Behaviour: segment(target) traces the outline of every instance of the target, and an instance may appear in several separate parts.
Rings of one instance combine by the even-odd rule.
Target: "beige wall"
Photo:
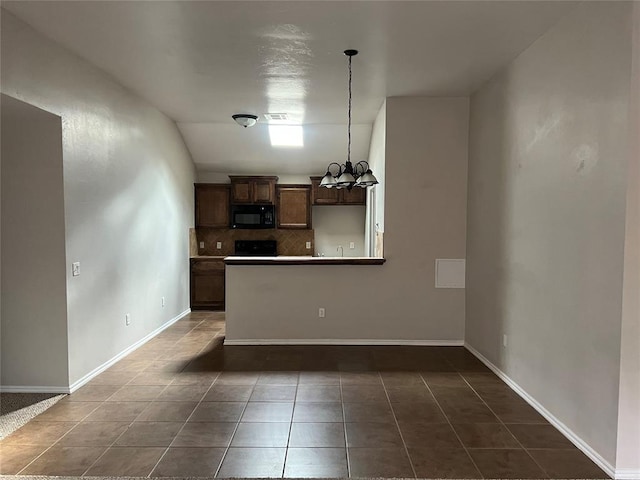
[[[365,256],[365,206],[344,206],[313,206],[312,211],[315,249],[314,255],[335,256],[341,256],[338,246],[343,246],[343,256],[348,257],[360,257]],[[354,249],[350,249],[350,242],[354,242]]]
[[[585,1],[471,97],[467,263],[467,304],[466,341],[510,377],[585,443],[585,447],[610,465],[615,465],[620,356],[621,304],[627,163],[627,124],[630,83],[630,3]],[[508,347],[502,347],[503,334],[508,336]]]
[[[2,10],[1,91],[61,117],[64,170],[65,237],[69,360],[69,382],[73,384],[189,308],[188,230],[193,224],[193,196],[194,166],[175,123],[163,114],[118,84],[108,75],[39,34],[11,14]],[[81,276],[71,277],[71,262],[81,262]],[[125,313],[131,313],[131,326],[125,326]],[[161,296],[166,298],[166,307],[162,307]]]
[[[227,340],[285,339],[292,340],[318,339],[343,340],[462,342],[464,334],[464,289],[434,289],[435,258],[464,258],[465,250],[468,102],[466,98],[415,98],[391,98],[387,100],[386,115],[385,236],[385,254],[387,261],[383,266],[307,266],[271,267],[228,266],[226,276]],[[318,319],[318,307],[326,307],[326,318]],[[246,302],[246,292],[251,292],[252,302]]]
[[[25,386],[51,392],[65,392],[69,384],[67,349],[67,330],[62,136],[62,125],[59,117],[7,96],[1,95],[1,109],[2,239],[2,278],[0,331],[1,335],[1,368],[0,384],[2,388],[17,391],[24,390]]]
[[[368,162],[379,183],[375,188],[375,203],[373,223],[375,224],[373,229],[367,224],[367,231],[373,231],[384,232],[384,214],[386,183],[385,179],[386,171],[386,100],[381,107],[377,115],[373,126],[370,145]]]
[[[633,55],[629,128],[628,135],[630,139],[626,212],[626,228],[624,254],[624,276],[621,337],[620,386],[618,412],[618,427],[616,469],[616,477],[631,478],[633,472],[637,479],[640,475],[640,285],[640,2],[635,2],[633,12]]]

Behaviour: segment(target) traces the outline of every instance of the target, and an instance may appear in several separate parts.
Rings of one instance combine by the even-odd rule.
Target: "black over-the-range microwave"
[[[231,205],[231,220],[230,227],[236,229],[266,229],[275,228],[275,210],[273,205]]]

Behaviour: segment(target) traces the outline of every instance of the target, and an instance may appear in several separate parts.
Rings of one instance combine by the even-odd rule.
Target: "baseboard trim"
[[[120,360],[140,347],[157,335],[191,312],[191,309],[187,309],[171,319],[156,329],[109,360],[93,370],[74,383],[70,386],[67,393],[72,393],[84,385]]]
[[[624,468],[620,469],[615,469],[615,480],[640,480],[640,470],[634,469],[627,469]]]
[[[252,345],[342,345],[365,346],[460,346],[464,346],[464,340],[404,340],[382,339],[231,339],[225,339],[224,344],[229,346]]]
[[[548,421],[555,427],[569,440],[612,478],[619,479],[623,479],[617,475],[618,471],[595,450],[585,442],[561,421],[550,412],[541,404],[501,370],[479,352],[466,342],[464,344],[465,348],[475,356],[490,369],[513,390]],[[626,479],[631,477],[623,477]],[[633,477],[634,479],[640,477]]]
[[[0,385],[0,393],[30,393],[63,394],[70,394],[70,388],[66,386],[22,386],[4,385]]]

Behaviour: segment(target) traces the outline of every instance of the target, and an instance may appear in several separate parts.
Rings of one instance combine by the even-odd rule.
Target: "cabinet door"
[[[231,184],[231,202],[234,204],[275,204],[275,187],[278,177],[274,176],[230,176]]]
[[[343,189],[340,190],[341,200],[340,198],[340,203],[344,204],[357,205],[364,205],[366,200],[366,189],[359,187],[353,187],[351,190]]]
[[[232,203],[236,204],[243,203],[252,203],[252,188],[253,186],[251,181],[247,179],[248,180],[232,180],[231,185],[231,193]]]
[[[282,229],[307,229],[311,228],[310,189],[309,185],[301,185],[299,186],[279,186],[277,189],[278,204],[277,223],[277,228]]]
[[[265,180],[257,179],[253,181],[253,203],[275,204],[275,182],[271,180]]]
[[[329,205],[338,203],[338,190],[334,188],[328,188],[320,187],[321,177],[310,177],[312,184],[312,205]]]
[[[228,228],[229,224],[229,186],[222,184],[195,184],[195,223],[197,227]]]
[[[217,310],[224,310],[225,302],[225,275],[224,264],[222,260],[211,261],[209,260],[192,260],[191,269],[191,309],[203,308]]]

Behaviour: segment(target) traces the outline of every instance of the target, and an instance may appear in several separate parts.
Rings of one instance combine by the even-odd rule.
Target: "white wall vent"
[[[267,121],[284,121],[288,120],[288,115],[285,113],[265,113],[264,116]]]
[[[436,259],[435,272],[435,288],[465,288],[465,259]]]

